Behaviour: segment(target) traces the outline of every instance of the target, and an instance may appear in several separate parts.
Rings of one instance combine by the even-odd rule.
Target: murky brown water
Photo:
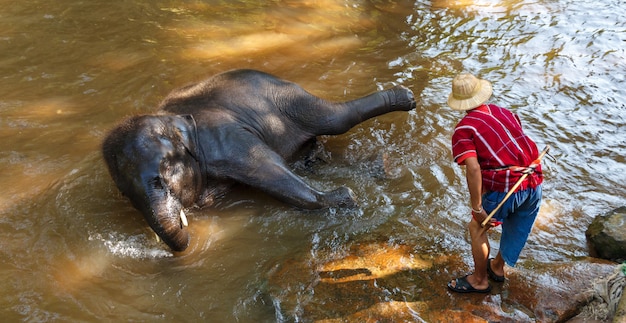
[[[461,116],[444,106],[452,77],[465,69],[494,82],[494,103],[513,108],[521,117],[526,128],[540,146],[550,144],[559,163],[550,162],[539,219],[519,266],[535,266],[556,261],[565,261],[587,255],[584,232],[594,216],[624,204],[626,193],[626,52],[626,5],[620,1],[605,1],[600,5],[587,1],[429,1],[402,4],[386,1],[223,1],[0,1],[0,188],[0,305],[3,321],[97,321],[101,320],[255,322],[295,319],[288,316],[303,298],[286,300],[271,293],[270,274],[289,259],[331,260],[358,243],[413,246],[397,258],[449,254],[471,264],[464,228],[468,211],[463,172],[451,162],[449,144],[451,129]],[[98,153],[103,134],[124,116],[149,112],[171,89],[225,70],[242,67],[261,69],[298,83],[317,95],[334,100],[349,99],[397,84],[409,85],[418,95],[418,109],[409,113],[392,113],[364,123],[341,137],[321,138],[331,161],[299,173],[320,189],[349,185],[358,193],[361,205],[357,210],[298,211],[255,192],[234,192],[211,208],[189,214],[193,241],[189,251],[176,256],[156,242],[140,214],[115,190]],[[430,308],[445,307],[448,298],[406,284],[389,301],[403,301],[396,295],[411,294],[411,301],[428,300]],[[390,159],[390,176],[380,176],[366,157],[386,153]],[[440,273],[425,266],[416,282]],[[296,317],[306,321],[317,317]]]

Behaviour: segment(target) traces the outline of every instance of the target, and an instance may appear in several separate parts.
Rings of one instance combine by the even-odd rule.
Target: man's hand
[[[483,208],[480,213],[474,212],[472,210],[472,214],[473,220],[478,222],[478,224],[482,226],[482,222],[489,216]],[[499,221],[492,217],[486,224],[484,227],[487,229],[498,226],[503,222]]]

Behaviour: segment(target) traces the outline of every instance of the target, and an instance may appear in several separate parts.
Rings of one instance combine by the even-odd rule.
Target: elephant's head
[[[169,247],[176,251],[181,251],[187,248],[189,241],[189,234],[186,229],[186,220],[183,209],[195,203],[202,186],[202,175],[199,162],[194,119],[190,116],[161,115],[159,116],[135,116],[126,120],[110,132],[103,143],[102,151],[110,173],[118,188],[144,216],[150,226]]]

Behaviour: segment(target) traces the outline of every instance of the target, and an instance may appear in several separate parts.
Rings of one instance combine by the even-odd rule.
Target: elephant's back
[[[196,114],[201,110],[205,110],[217,108],[229,110],[258,105],[262,101],[271,100],[270,94],[275,93],[274,88],[296,86],[295,84],[280,79],[270,74],[261,71],[248,69],[237,69],[218,74],[199,82],[190,84],[174,90],[168,94],[159,106],[159,110],[176,114]]]

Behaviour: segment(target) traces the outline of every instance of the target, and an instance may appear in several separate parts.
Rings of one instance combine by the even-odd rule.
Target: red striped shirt
[[[536,145],[523,131],[519,117],[506,109],[491,104],[481,106],[469,111],[456,126],[452,138],[452,151],[455,162],[462,166],[467,158],[476,156],[481,167],[483,191],[496,191],[505,192],[509,190],[523,174],[506,169],[496,171],[495,169],[513,166],[528,166],[538,158],[539,153]],[[532,175],[531,173],[516,191],[528,188],[534,188],[541,183],[543,178],[540,164]]]

